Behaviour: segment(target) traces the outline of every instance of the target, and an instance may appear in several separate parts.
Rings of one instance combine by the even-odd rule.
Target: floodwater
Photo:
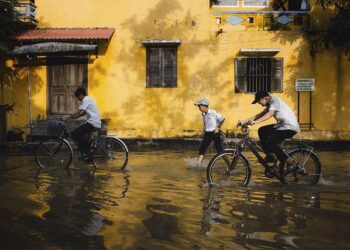
[[[0,249],[295,249],[350,249],[350,167],[350,152],[342,151],[328,151],[318,152],[322,163],[323,176],[319,185],[312,187],[282,187],[277,181],[265,178],[261,167],[253,161],[253,183],[246,188],[225,186],[210,188],[206,185],[205,168],[196,168],[192,167],[196,155],[196,151],[182,150],[165,150],[129,153],[129,171],[119,172],[108,169],[99,169],[94,172],[92,167],[80,162],[74,162],[74,169],[69,173],[59,169],[42,173],[36,178],[36,165],[32,156],[24,155],[0,156]]]

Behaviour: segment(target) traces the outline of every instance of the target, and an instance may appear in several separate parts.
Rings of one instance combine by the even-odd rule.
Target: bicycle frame
[[[260,164],[262,164],[265,168],[269,167],[265,160],[264,159],[259,153],[258,150],[263,151],[263,150],[250,139],[249,134],[249,129],[250,128],[246,127],[244,132],[244,137],[241,143],[237,146],[238,152],[238,156],[244,149],[246,145],[250,151],[254,154]]]

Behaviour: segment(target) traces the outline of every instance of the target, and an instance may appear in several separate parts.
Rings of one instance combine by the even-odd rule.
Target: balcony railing
[[[280,11],[266,10],[246,11],[213,11],[209,12],[216,18],[216,23],[221,26],[224,25],[231,25],[236,26],[237,29],[242,30],[248,29],[251,30],[301,30],[307,27],[309,22],[309,10],[293,11]]]
[[[18,8],[19,17],[21,21],[30,25],[37,25],[36,14],[36,9],[35,0],[20,0],[19,3],[20,6]]]

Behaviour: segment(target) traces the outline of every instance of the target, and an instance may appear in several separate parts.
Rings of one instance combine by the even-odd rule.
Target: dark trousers
[[[220,135],[220,131],[219,133],[209,132],[205,132],[199,148],[199,155],[204,155],[211,142],[214,141],[215,146],[216,150],[218,153],[223,151],[223,148]]]
[[[88,153],[90,148],[90,135],[94,130],[95,132],[96,128],[90,124],[88,123],[82,125],[73,131],[72,130],[71,136],[78,144],[79,150],[83,153]]]
[[[293,137],[296,133],[295,131],[291,130],[278,130],[273,126],[275,125],[268,125],[259,128],[258,132],[262,148],[266,154],[274,153],[279,161],[281,162],[285,162],[285,161],[288,157],[284,152],[280,146],[280,145],[285,139]]]

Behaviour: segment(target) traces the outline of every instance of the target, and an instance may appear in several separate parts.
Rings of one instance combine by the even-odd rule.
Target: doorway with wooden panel
[[[87,56],[83,55],[83,56],[55,56],[48,57],[47,72],[48,94],[48,116],[55,116],[71,114],[77,110],[79,106],[79,101],[74,97],[74,93],[77,88],[81,86],[87,90],[88,82],[88,61]]]

